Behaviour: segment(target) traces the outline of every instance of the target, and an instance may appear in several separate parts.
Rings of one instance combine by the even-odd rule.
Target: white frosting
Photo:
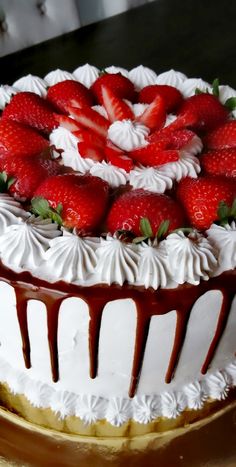
[[[235,99],[236,95],[236,90],[227,85],[220,85],[219,88],[219,99],[222,104],[226,104],[225,103],[229,98],[234,97]],[[236,110],[235,108],[232,112],[232,115],[235,119],[236,117]]]
[[[172,177],[167,174],[163,173],[162,171],[157,168],[151,167],[145,167],[141,165],[136,167],[130,171],[129,178],[130,184],[135,188],[142,188],[146,190],[158,193],[164,193],[167,189],[171,189],[173,185]]]
[[[3,110],[5,107],[10,101],[12,96],[16,94],[17,92],[17,91],[14,87],[6,85],[1,85],[0,88],[0,110]]]
[[[139,283],[145,286],[145,288],[151,287],[156,290],[160,287],[165,287],[167,284],[167,279],[169,275],[168,266],[167,254],[164,242],[157,244],[149,240],[149,243],[142,242],[139,246],[139,252],[140,256],[138,264],[138,274],[137,279]]]
[[[200,78],[189,78],[191,79],[187,79],[182,83],[181,87],[181,91],[185,98],[187,98],[195,94],[196,89],[200,89],[199,90],[204,92],[205,91],[208,89],[210,93],[212,91],[212,87],[208,82],[204,81]]]
[[[182,392],[164,392],[161,396],[162,414],[164,417],[169,418],[176,418],[179,416],[186,406],[186,398],[184,393]]]
[[[236,223],[234,220],[231,224],[227,224],[222,226],[216,224],[212,224],[210,228],[207,232],[208,239],[218,251],[218,262],[217,275],[225,271],[233,269],[236,267]]]
[[[206,238],[196,232],[194,232],[187,237],[182,231],[177,231],[179,232],[169,234],[165,242],[169,260],[170,270],[173,280],[180,284],[187,282],[194,285],[198,285],[200,283],[200,279],[209,280],[209,273],[216,268],[217,262],[214,249]]]
[[[132,404],[130,400],[128,399],[123,398],[119,397],[112,397],[109,401],[105,412],[105,416],[106,420],[112,424],[114,426],[119,427],[121,426],[129,420],[132,416]]]
[[[42,97],[46,97],[47,91],[47,85],[46,81],[39,77],[29,74],[28,75],[23,77],[19,79],[13,83],[13,87],[19,91],[23,92],[26,91],[35,93]]]
[[[129,73],[128,70],[125,69],[121,67],[113,66],[108,66],[110,67],[106,67],[105,70],[108,73],[115,74],[119,73],[128,78],[129,77]]]
[[[62,159],[64,165],[72,168],[76,171],[78,171],[82,173],[85,173],[89,171],[92,167],[96,165],[95,161],[89,158],[85,158],[81,157],[78,151],[78,149],[70,148],[65,150],[64,150],[61,155]]]
[[[53,85],[66,80],[75,80],[74,75],[66,71],[58,69],[57,69],[48,73],[44,78],[44,79],[48,86],[53,86]]]
[[[96,271],[95,271],[103,281],[109,284],[115,283],[121,285],[127,280],[130,283],[134,283],[137,276],[137,270],[138,254],[135,245],[124,243],[114,236],[108,234],[105,241],[102,237],[101,242],[96,251],[98,257],[98,261]]]
[[[9,196],[9,195],[5,193],[1,193],[0,196],[0,235],[1,235],[6,232],[7,227],[13,224],[23,223],[22,222],[22,221],[27,219],[28,218],[30,214],[24,210],[22,208],[21,204],[13,198]]]
[[[177,116],[173,114],[168,114],[166,118],[166,121],[164,126],[166,127],[167,126],[174,122],[176,120]]]
[[[140,116],[144,111],[148,108],[149,104],[137,103],[135,104],[133,104],[131,108],[132,108],[135,118],[136,117]]]
[[[80,66],[74,70],[73,74],[74,78],[88,88],[90,88],[94,82],[95,82],[99,75],[99,69],[96,67],[91,65],[87,64]]]
[[[42,261],[44,258],[44,252],[49,246],[49,240],[56,237],[62,233],[58,229],[58,225],[53,223],[48,219],[43,220],[39,217],[32,216],[25,222],[21,222],[17,224],[13,224],[5,228],[5,233],[0,236],[0,250],[4,264],[24,269],[25,268],[31,268],[35,269]]]
[[[206,384],[208,388],[208,393],[210,397],[214,400],[223,400],[227,397],[231,384],[230,378],[227,372],[225,371],[217,371],[216,373],[212,374],[209,375],[206,381]]]
[[[50,135],[49,138],[51,145],[53,145],[59,150],[63,150],[72,149],[77,150],[77,145],[79,141],[79,138],[78,138],[72,133],[68,130],[60,126],[59,127],[53,130]]]
[[[96,105],[92,106],[92,109],[99,113],[101,115],[106,118],[108,118],[108,115],[104,107],[100,105]]]
[[[162,73],[158,75],[156,79],[154,84],[161,84],[173,86],[180,90],[181,92],[182,83],[187,79],[186,75],[180,72],[179,72],[172,69],[170,70]]]
[[[116,121],[109,127],[108,132],[108,138],[117,146],[125,151],[131,151],[137,148],[143,147],[147,145],[146,137],[148,136],[149,130],[144,124],[127,119],[128,120]]]
[[[114,188],[126,184],[128,177],[127,172],[123,169],[117,167],[111,164],[104,161],[103,161],[99,163],[95,163],[90,169],[90,173],[94,176],[96,176],[108,182],[110,186]]]
[[[201,169],[200,162],[198,158],[189,152],[184,150],[180,150],[179,153],[179,159],[178,161],[165,164],[159,167],[159,171],[164,175],[169,177],[175,180],[179,181],[183,178],[188,176],[192,178],[197,178],[198,173],[200,173]]]
[[[93,272],[97,262],[95,251],[96,242],[91,238],[82,238],[73,233],[63,230],[63,236],[54,238],[50,241],[50,248],[46,251],[44,260],[47,262],[46,271],[49,265],[50,270],[54,271],[54,276],[58,279],[62,279],[68,282],[75,282],[80,279],[85,280],[88,274]]]
[[[131,70],[130,72],[129,70],[129,78],[133,83],[137,91],[141,90],[144,87],[155,84],[155,83],[157,76],[155,72],[149,68],[142,65],[139,65]]]
[[[204,389],[204,387],[202,383],[198,381],[189,384],[184,387],[184,391],[186,395],[187,399],[187,406],[191,409],[197,410],[202,408],[204,404],[204,403],[207,399],[207,393]]]
[[[158,396],[150,396],[145,395],[141,396],[137,396],[134,398],[133,405],[133,417],[135,421],[139,423],[146,424],[162,415],[161,400],[162,399]]]

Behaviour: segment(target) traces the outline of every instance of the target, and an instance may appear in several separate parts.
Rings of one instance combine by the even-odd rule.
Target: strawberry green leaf
[[[227,99],[224,105],[231,111],[235,110],[236,108],[236,97],[231,97]]]
[[[230,210],[230,217],[234,218],[235,220],[236,216],[236,197],[233,202],[232,206]]]
[[[169,220],[164,220],[166,221],[162,221],[159,227],[156,235],[157,239],[159,239],[163,238],[166,234],[168,230],[170,222]]]
[[[184,233],[184,234],[188,234],[192,233],[194,229],[191,227],[181,227],[183,228],[178,228],[173,230],[173,231],[170,232],[173,233],[178,233],[180,231]]]
[[[55,221],[58,225],[62,225],[62,217],[61,219],[62,205],[58,204],[57,208],[53,209],[49,204],[47,200],[42,197],[36,197],[32,199],[31,204],[31,211],[32,213],[41,217],[44,219],[51,219],[54,223]]]
[[[15,179],[16,178],[10,177],[9,180],[7,174],[4,170],[3,172],[0,172],[0,192],[2,193],[8,191],[8,190],[13,183],[14,183]]]
[[[217,78],[215,79],[214,80],[212,84],[212,94],[217,97],[219,97],[219,79]]]
[[[133,243],[136,244],[138,244],[146,241],[146,239],[147,241],[149,237],[141,236],[139,237],[137,237],[133,239]]]
[[[140,223],[140,231],[144,237],[150,238],[154,236],[153,233],[151,225],[149,219],[144,217],[145,218],[141,218]]]
[[[219,204],[217,212],[218,217],[220,221],[220,224],[223,225],[227,224],[229,220],[232,216],[232,212],[235,210],[234,202],[232,208],[229,207],[225,202],[226,201],[221,201]]]
[[[14,177],[10,177],[7,181],[7,189],[9,189],[11,185],[15,182],[15,178]]]
[[[203,93],[203,91],[198,88],[196,88],[195,91],[195,95],[198,95]]]

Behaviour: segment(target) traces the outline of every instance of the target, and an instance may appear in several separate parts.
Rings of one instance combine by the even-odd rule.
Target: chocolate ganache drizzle
[[[130,383],[129,396],[133,397],[136,392],[142,365],[151,320],[151,316],[164,314],[176,309],[177,317],[175,335],[170,359],[165,378],[166,383],[170,383],[174,375],[185,337],[188,321],[193,305],[200,296],[211,290],[219,290],[222,294],[222,303],[214,336],[209,344],[209,348],[201,369],[202,374],[205,374],[211,362],[225,327],[236,289],[235,285],[236,271],[229,271],[207,281],[203,281],[197,286],[185,284],[173,289],[160,289],[156,291],[126,284],[122,286],[114,285],[96,285],[88,287],[83,287],[59,281],[53,284],[34,277],[28,272],[16,273],[0,264],[0,280],[7,282],[15,288],[17,315],[21,333],[23,354],[26,368],[30,368],[31,364],[30,355],[30,345],[27,322],[27,300],[39,300],[45,304],[47,312],[48,341],[50,353],[52,376],[54,383],[60,378],[57,337],[58,337],[58,321],[60,306],[63,300],[69,297],[77,297],[82,299],[88,304],[90,317],[89,326],[89,340],[88,344],[90,364],[90,377],[95,378],[97,374],[100,329],[103,310],[108,302],[121,299],[131,299],[136,303],[137,317],[136,334],[132,369]]]

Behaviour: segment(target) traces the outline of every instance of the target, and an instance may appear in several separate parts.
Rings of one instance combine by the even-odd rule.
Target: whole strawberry
[[[202,154],[200,159],[202,167],[205,173],[212,175],[220,175],[236,179],[236,147],[234,148],[225,149],[217,150],[210,150]]]
[[[40,185],[35,192],[34,197],[44,197],[49,203],[52,208],[56,209],[57,205],[62,203],[62,220],[64,225],[69,228],[76,228],[85,231],[90,231],[98,228],[105,215],[108,201],[109,185],[100,178],[87,175],[66,174],[49,178]]]
[[[165,103],[166,110],[168,113],[176,111],[182,103],[183,97],[180,91],[174,87],[169,85],[163,85],[158,84],[154,85],[150,85],[143,88],[140,92],[138,98],[138,102],[149,104],[155,99],[157,95],[161,96]]]
[[[0,158],[4,156],[15,156],[32,157],[41,153],[46,150],[49,146],[49,142],[36,131],[30,128],[24,126],[16,122],[10,120],[0,119]]]
[[[204,143],[207,148],[212,149],[217,149],[236,148],[236,121],[232,120],[227,122],[211,132],[211,133],[207,134],[204,140]]]
[[[229,110],[225,106],[221,104],[216,96],[207,93],[203,93],[192,96],[185,100],[180,108],[179,115],[184,115],[189,112],[195,114],[197,118],[197,122],[191,127],[197,131],[203,131],[205,132],[210,131],[227,121],[229,114]]]
[[[236,191],[235,184],[222,177],[203,176],[196,179],[186,177],[180,181],[177,191],[177,195],[179,199],[184,207],[189,220],[192,226],[200,230],[207,230],[213,222],[218,219],[218,213],[217,213],[220,202],[223,201],[228,205],[232,204]]]
[[[54,85],[49,88],[47,95],[47,99],[50,103],[54,105],[57,110],[64,113],[68,113],[67,109],[68,105],[72,105],[76,107],[93,106],[93,95],[83,84],[76,81],[70,80],[65,80]]]
[[[136,96],[133,83],[129,79],[125,77],[120,73],[116,73],[112,74],[106,72],[100,75],[90,88],[96,100],[99,104],[103,105],[102,86],[110,88],[116,96],[122,99],[127,99],[133,102]]]
[[[179,204],[171,198],[165,195],[154,193],[140,189],[136,189],[127,192],[118,197],[112,206],[107,219],[107,224],[108,230],[112,233],[118,230],[123,230],[130,231],[137,236],[141,235],[140,226],[141,218],[147,218],[149,221],[153,232],[156,233],[163,221],[169,221],[169,231],[183,226],[185,222],[185,216],[183,210]]]
[[[2,116],[4,120],[13,120],[36,129],[44,132],[49,133],[58,126],[58,124],[55,118],[53,109],[46,100],[34,93],[30,92],[20,92],[12,97],[11,101],[6,107],[3,112]]]

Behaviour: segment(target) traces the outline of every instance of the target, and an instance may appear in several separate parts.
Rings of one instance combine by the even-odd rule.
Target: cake
[[[31,422],[29,430],[45,430],[46,435],[76,437],[81,453],[73,451],[73,462],[81,457],[82,465],[107,465],[107,458],[119,465],[118,458],[126,448],[134,459],[147,446],[152,453],[167,440],[208,422],[235,405],[236,365],[236,302],[235,298],[236,234],[236,133],[235,110],[236,90],[215,80],[212,86],[201,79],[187,78],[184,74],[173,70],[157,75],[154,71],[141,65],[129,71],[112,65],[101,72],[95,67],[87,64],[70,73],[60,70],[51,71],[44,79],[30,75],[20,78],[12,86],[4,85],[0,87],[0,105],[2,112],[0,123],[0,277],[0,360],[1,404],[8,415],[14,414],[12,424]],[[16,453],[14,459],[41,465],[35,452],[27,459],[27,446],[21,460]],[[0,444],[0,454],[9,456],[7,448]],[[67,464],[63,456],[62,465],[75,465],[70,458]],[[157,465],[155,455],[148,465]],[[101,459],[92,462],[90,454]],[[181,465],[173,460],[168,465]]]

